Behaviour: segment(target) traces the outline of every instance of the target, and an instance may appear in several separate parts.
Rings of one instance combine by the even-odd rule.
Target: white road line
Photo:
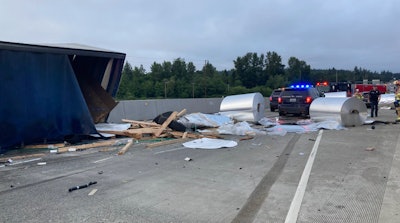
[[[307,162],[300,180],[289,210],[285,220],[285,223],[296,223],[300,209],[301,205],[305,192],[308,181],[313,164],[318,148],[320,141],[322,137],[323,130],[320,130],[314,145]]]
[[[36,158],[34,159],[27,160],[21,161],[13,162],[7,165],[10,165],[8,166],[16,165],[24,163],[26,163],[40,160],[43,158]]]
[[[106,158],[92,162],[95,163],[99,163],[107,160],[112,158],[114,157],[110,157]]]

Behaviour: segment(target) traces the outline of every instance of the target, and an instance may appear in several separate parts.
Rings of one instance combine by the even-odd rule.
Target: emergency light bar
[[[301,89],[313,87],[313,85],[307,84],[295,84],[297,85],[292,85],[289,87],[294,88],[301,88]]]

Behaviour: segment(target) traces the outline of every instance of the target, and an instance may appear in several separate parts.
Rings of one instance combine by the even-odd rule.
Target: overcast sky
[[[378,72],[385,71],[400,72],[400,0],[394,0],[177,0],[2,0],[0,8],[0,41],[6,41],[36,44],[51,43],[75,43],[93,46],[127,54],[126,60],[133,66],[143,65],[147,71],[153,62],[172,61],[177,58],[181,58],[188,62],[193,62],[199,70],[207,60],[219,70],[234,68],[233,60],[250,52],[261,54],[274,51],[282,57],[282,63],[287,66],[288,57],[294,56],[310,65],[312,69],[326,69],[331,68],[353,70],[355,66]]]

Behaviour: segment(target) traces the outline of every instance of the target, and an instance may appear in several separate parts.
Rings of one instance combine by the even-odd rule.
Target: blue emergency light
[[[297,85],[292,85],[289,87],[294,88],[301,88],[301,89],[313,87],[313,85],[307,84],[295,84]]]

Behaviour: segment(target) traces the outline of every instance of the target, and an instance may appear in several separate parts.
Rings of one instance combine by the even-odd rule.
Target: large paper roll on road
[[[314,100],[310,106],[310,118],[315,121],[322,121],[333,120],[337,121],[346,127],[363,125],[368,115],[367,108],[364,102],[356,98],[351,97],[343,98],[336,97],[328,98],[322,97]]]
[[[252,93],[237,95],[228,96],[223,99],[220,106],[220,114],[228,116],[238,121],[243,121],[258,122],[261,118],[265,117],[265,100],[262,94],[257,92],[258,93]]]

